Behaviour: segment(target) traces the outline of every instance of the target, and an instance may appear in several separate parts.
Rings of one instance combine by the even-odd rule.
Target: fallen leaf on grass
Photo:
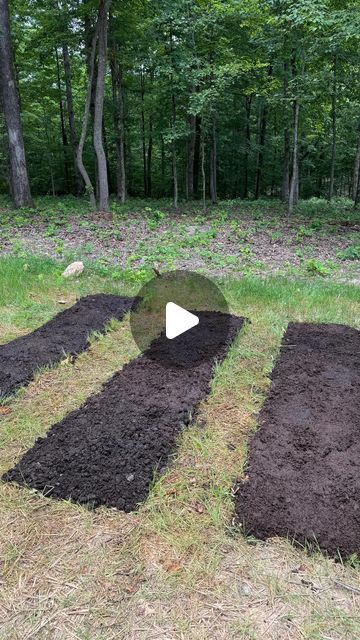
[[[165,493],[168,497],[169,496],[177,494],[177,489],[174,487],[167,489]]]
[[[130,594],[131,594],[135,593],[138,589],[139,586],[138,583],[137,584],[129,585],[125,587],[125,591]]]
[[[133,580],[128,582],[128,583],[125,587],[125,592],[129,594],[133,594],[137,592],[144,581],[144,577],[140,575],[141,576],[136,576]]]
[[[62,360],[60,363],[61,366],[65,366],[71,364],[72,366],[75,362],[75,357],[71,355],[69,355],[69,356]]]
[[[192,509],[196,512],[200,514],[202,514],[204,513],[204,509],[202,505],[200,503],[196,503],[192,505]]]
[[[171,562],[165,566],[166,571],[170,573],[174,573],[178,572],[182,570],[182,565],[179,563],[175,561],[173,562]]]
[[[303,573],[307,571],[306,565],[302,564],[299,565],[299,566],[291,570],[291,573]]]
[[[7,415],[11,413],[12,411],[10,407],[6,406],[0,406],[0,415]]]
[[[320,588],[313,583],[313,582],[309,580],[301,579],[301,584],[303,584],[305,586],[310,587],[312,591],[319,591]]]

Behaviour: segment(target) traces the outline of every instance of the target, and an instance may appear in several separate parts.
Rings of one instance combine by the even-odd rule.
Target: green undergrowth
[[[329,201],[323,198],[314,198],[299,201],[293,216],[288,218],[285,204],[276,199],[243,200],[238,198],[221,201],[214,205],[207,201],[205,209],[199,200],[189,201],[180,201],[178,209],[174,210],[171,198],[155,199],[130,198],[124,205],[113,199],[110,203],[110,210],[114,217],[125,218],[133,214],[140,214],[148,220],[150,227],[154,228],[164,220],[176,213],[186,219],[197,216],[199,220],[207,221],[216,219],[223,222],[234,217],[250,216],[259,221],[268,224],[270,220],[286,219],[290,222],[302,221],[309,224],[310,229],[319,230],[326,224],[359,223],[360,219],[360,210],[354,208],[354,203],[350,199],[337,197]],[[36,219],[49,223],[48,234],[56,233],[56,228],[66,224],[70,217],[85,217],[91,213],[86,197],[64,196],[60,197],[42,196],[36,198],[34,206],[16,210],[12,208],[10,199],[0,195],[0,219],[3,230],[8,225],[23,226]]]

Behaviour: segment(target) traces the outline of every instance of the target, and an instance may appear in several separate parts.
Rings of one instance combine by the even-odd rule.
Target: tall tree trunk
[[[92,56],[93,30],[94,32],[91,16],[86,15],[84,20],[85,32],[86,56],[87,63],[88,77],[92,76],[89,109],[91,124],[91,133],[93,145],[94,145],[94,125],[95,103],[97,72],[97,61],[96,50],[95,48],[94,60],[92,65]],[[95,181],[95,196],[97,199],[99,192],[99,186],[97,162],[95,153],[93,156]],[[96,21],[95,29],[98,34],[98,21]],[[91,66],[93,66],[93,70],[91,74]]]
[[[58,92],[59,108],[61,131],[62,143],[63,147],[64,165],[65,182],[66,186],[66,192],[70,192],[70,183],[68,163],[68,143],[65,125],[64,110],[63,103],[61,82],[60,69],[59,57],[57,48],[55,48],[56,65],[57,73],[57,82]]]
[[[147,154],[147,193],[148,197],[152,197],[152,160],[153,138],[153,121],[152,114],[150,114],[149,119],[149,136]]]
[[[354,166],[352,184],[352,196],[355,202],[356,199],[357,193],[357,188],[359,183],[360,177],[360,123],[359,126],[359,134],[356,154],[354,164]]]
[[[204,136],[203,125],[201,125],[200,142],[201,167],[202,183],[202,195],[203,207],[204,213],[206,210],[206,185],[205,162],[205,143]]]
[[[140,79],[141,95],[141,112],[142,134],[142,140],[143,162],[143,174],[144,194],[145,198],[147,195],[147,174],[146,151],[146,141],[145,118],[144,100],[145,92],[145,85],[143,71],[141,71]]]
[[[246,127],[245,142],[244,165],[244,176],[243,193],[243,197],[245,200],[248,196],[248,183],[249,179],[248,170],[248,164],[251,145],[251,129],[250,124],[251,110],[252,96],[245,96]]]
[[[176,100],[174,92],[172,95],[172,122],[173,130],[172,153],[173,179],[173,205],[176,210],[178,207],[178,185],[177,164],[176,141],[175,137],[176,117]]]
[[[215,117],[213,118],[212,129],[211,149],[210,156],[210,190],[211,200],[214,205],[217,201],[217,151],[216,132],[216,128]]]
[[[163,198],[165,195],[165,145],[163,136],[161,136],[161,194]]]
[[[189,144],[189,140],[186,140],[185,148],[186,150],[186,159],[185,178],[185,196],[186,200],[189,200],[189,196],[188,179],[188,165],[187,167],[188,160]]]
[[[73,102],[73,98],[71,74],[71,66],[68,46],[65,42],[62,47],[65,83],[66,91],[67,109],[70,135],[70,139],[72,150],[76,183],[77,194],[80,195],[83,190],[83,182],[77,166],[77,141]]]
[[[115,135],[116,167],[116,178],[117,198],[121,203],[125,203],[126,199],[126,179],[125,158],[124,135],[124,106],[122,80],[122,68],[119,64],[118,59],[118,46],[114,40],[112,49],[111,70],[113,105],[114,105],[113,112]]]
[[[199,176],[200,162],[201,148],[200,150],[201,142],[201,138],[202,120],[200,115],[197,115],[195,125],[195,139],[194,162],[193,180],[194,188],[194,195],[198,195]]]
[[[105,212],[109,210],[109,193],[106,156],[103,143],[103,114],[104,100],[105,82],[107,59],[107,41],[108,19],[109,0],[100,0],[98,20],[99,27],[98,44],[98,69],[95,99],[94,128],[94,146],[97,159],[99,186],[99,210]]]
[[[108,187],[110,194],[113,190],[112,186],[111,173],[109,167],[108,159],[109,157],[109,148],[107,140],[107,134],[104,121],[103,119],[103,127],[102,131],[103,137],[103,143],[106,161],[107,172],[108,180]]]
[[[190,131],[187,148],[187,165],[186,169],[187,181],[187,198],[191,200],[194,196],[194,166],[195,156],[196,134],[196,116],[191,114],[188,119]]]
[[[45,134],[47,143],[47,148],[48,166],[50,174],[51,192],[54,198],[56,194],[53,168],[53,160],[52,156],[50,139],[48,123],[48,118],[43,104],[44,127]]]
[[[10,21],[8,0],[0,0],[0,87],[1,101],[5,119],[9,150],[10,178],[11,191],[13,200],[15,207],[32,206],[32,201],[28,177],[25,152],[20,114],[19,97],[15,77],[12,45],[11,40]]]
[[[333,68],[333,78],[332,103],[332,143],[331,166],[330,178],[329,193],[329,200],[331,200],[334,194],[334,185],[335,173],[336,155],[337,133],[337,56],[336,53],[334,57]]]
[[[257,160],[256,172],[255,187],[255,199],[258,199],[262,191],[262,187],[263,169],[265,148],[266,132],[267,122],[268,106],[265,98],[261,109],[259,125],[258,145],[259,145]],[[271,63],[268,68],[268,79],[273,75],[273,66]]]
[[[86,138],[90,113],[91,106],[94,71],[95,65],[96,47],[98,36],[99,25],[97,21],[91,45],[90,54],[88,60],[88,82],[84,113],[81,135],[80,137],[77,154],[77,165],[80,173],[84,181],[86,190],[89,196],[90,204],[92,209],[96,210],[96,202],[94,189],[87,171],[83,162],[83,151]]]
[[[256,169],[255,188],[255,199],[258,199],[261,193],[262,171],[263,167],[264,153],[266,133],[267,117],[267,106],[268,105],[264,104],[261,106],[258,125],[258,149]]]
[[[355,208],[357,208],[360,202],[360,175],[358,178],[358,181],[354,203]]]
[[[288,214],[289,216],[293,214],[294,207],[297,201],[298,197],[299,174],[298,157],[298,149],[299,127],[299,119],[300,107],[299,102],[297,97],[294,101],[294,137],[293,160],[292,173],[290,187],[288,207]]]
[[[275,191],[277,162],[278,154],[278,150],[277,146],[274,146],[273,151],[272,167],[271,178],[271,182],[270,193],[271,197],[274,197]],[[276,112],[274,115],[273,132],[274,137],[276,137],[278,129],[277,118]]]
[[[285,61],[284,66],[284,82],[283,87],[284,109],[285,126],[284,127],[284,140],[283,163],[283,168],[282,183],[281,196],[283,202],[289,202],[290,173],[290,134],[287,119],[288,121],[288,106],[287,102],[288,96],[289,69],[289,65]]]
[[[288,202],[289,198],[290,182],[290,133],[288,128],[286,127],[284,131],[284,142],[283,165],[282,188],[281,193],[283,203],[284,202]]]

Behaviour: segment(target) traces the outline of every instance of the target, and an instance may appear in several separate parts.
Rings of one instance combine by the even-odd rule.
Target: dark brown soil
[[[162,471],[174,449],[178,435],[190,421],[199,403],[209,392],[214,362],[213,358],[189,369],[183,366],[194,350],[209,347],[213,336],[218,341],[217,333],[226,327],[227,339],[217,357],[218,362],[222,360],[243,323],[243,319],[232,316],[229,328],[229,317],[216,312],[199,312],[200,325],[171,341],[162,336],[152,343],[149,350],[126,365],[107,382],[99,394],[91,396],[82,407],[70,413],[59,423],[53,426],[45,438],[39,438],[14,469],[5,474],[4,479],[27,485],[54,497],[68,499],[93,506],[105,505],[127,511],[133,510],[147,495],[155,470]],[[181,367],[168,367],[160,364],[161,356],[155,358],[155,353],[169,349],[177,353]]]
[[[272,374],[272,383],[269,395],[260,414],[260,427],[250,443],[248,475],[244,483],[239,486],[236,501],[237,516],[245,531],[261,539],[277,536],[287,536],[303,544],[307,541],[334,555],[339,551],[344,557],[360,551],[360,331],[341,325],[290,324],[283,340],[280,356]]]
[[[88,337],[93,331],[103,331],[107,323],[113,318],[122,319],[125,313],[129,311],[134,303],[134,298],[111,295],[99,294],[82,298],[73,306],[58,314],[48,322],[30,334],[18,338],[0,347],[0,397],[6,397],[31,380],[37,369],[47,366],[53,365],[61,360],[67,355],[76,355],[89,348]]]

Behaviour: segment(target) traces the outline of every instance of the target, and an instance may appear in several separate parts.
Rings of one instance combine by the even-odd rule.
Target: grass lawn
[[[103,508],[93,512],[67,502],[57,502],[13,486],[0,484],[0,581],[0,638],[11,640],[39,639],[78,640],[178,640],[267,639],[354,640],[360,636],[360,570],[358,558],[338,562],[294,547],[283,539],[265,543],[245,539],[233,523],[232,486],[243,473],[249,435],[256,427],[256,416],[269,384],[268,375],[273,366],[285,327],[290,320],[343,323],[360,328],[360,299],[358,286],[332,283],[320,278],[289,281],[279,278],[218,279],[232,312],[249,318],[252,322],[245,327],[224,364],[216,369],[211,393],[195,423],[183,433],[170,470],[155,482],[149,497],[136,513],[126,514]],[[91,348],[72,364],[66,360],[54,369],[40,372],[28,388],[0,407],[0,473],[5,471],[54,423],[96,391],[111,374],[138,353],[127,322],[113,324],[104,337],[94,336]],[[92,292],[135,294],[139,284],[112,277],[102,277],[89,266],[78,280],[69,282],[61,278],[62,265],[49,259],[27,257],[3,257],[0,261],[0,339],[2,343],[34,329],[58,312],[75,301],[76,297]]]

